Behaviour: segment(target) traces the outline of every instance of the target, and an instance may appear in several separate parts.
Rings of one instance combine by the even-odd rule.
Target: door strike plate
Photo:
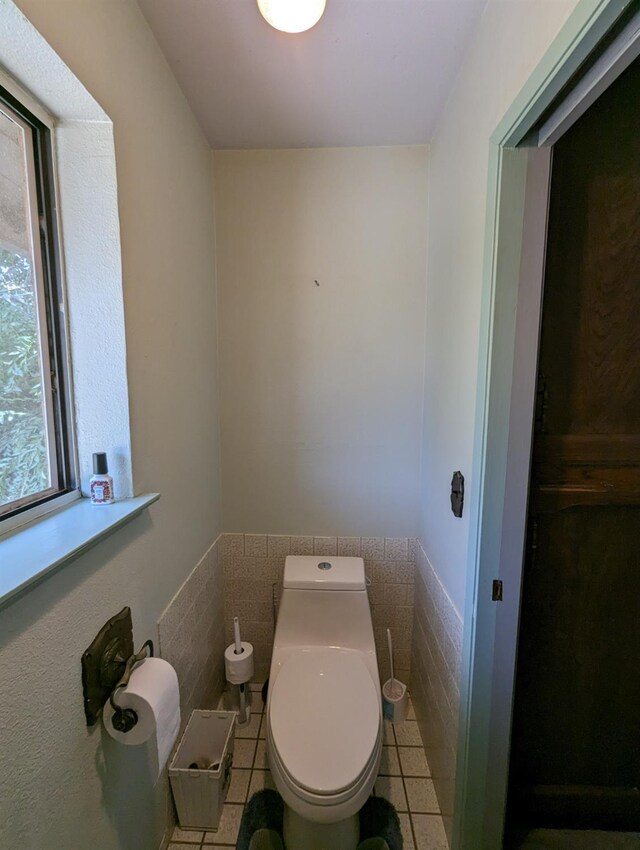
[[[503,582],[500,580],[493,580],[492,585],[492,601],[503,601]]]

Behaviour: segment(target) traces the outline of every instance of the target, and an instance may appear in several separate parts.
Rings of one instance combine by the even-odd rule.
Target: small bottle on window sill
[[[111,504],[114,502],[113,479],[108,473],[107,457],[105,452],[93,453],[93,468],[94,474],[90,480],[90,496],[92,504],[99,505]]]

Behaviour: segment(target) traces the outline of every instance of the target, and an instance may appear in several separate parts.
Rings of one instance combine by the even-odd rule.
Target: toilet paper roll
[[[116,701],[120,707],[134,709],[138,718],[136,725],[129,732],[121,732],[115,729],[112,722],[114,711],[109,701],[106,702],[103,711],[103,723],[110,736],[120,743],[133,746],[142,744],[150,740],[155,732],[158,760],[158,775],[166,763],[180,728],[180,710],[179,687],[176,672],[168,662],[160,658],[151,657],[144,660],[133,669],[128,685],[117,692]]]
[[[234,644],[229,645],[225,651],[225,668],[227,681],[232,684],[242,684],[247,682],[252,678],[254,671],[254,664],[253,647],[251,643],[241,641],[242,653],[236,654]]]

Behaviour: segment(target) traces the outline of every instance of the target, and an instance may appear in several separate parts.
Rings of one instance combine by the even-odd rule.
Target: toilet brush
[[[239,726],[244,726],[249,722],[250,716],[250,708],[247,713],[245,687],[245,682],[239,685],[239,712],[237,722]],[[234,654],[238,655],[242,655],[242,647],[239,623],[239,618],[236,616],[233,621],[234,625]]]
[[[407,686],[394,677],[393,647],[391,633],[390,629],[387,629],[387,638],[389,654],[391,678],[386,681],[382,689],[383,701],[383,712],[385,719],[389,720],[394,723],[400,723],[404,721],[406,717],[408,706]]]
[[[392,642],[392,638],[390,629],[387,629],[387,640],[389,653],[390,669],[391,677],[390,681],[389,694],[392,698],[400,698],[402,695],[402,687],[400,683],[395,681],[394,672],[393,647]]]

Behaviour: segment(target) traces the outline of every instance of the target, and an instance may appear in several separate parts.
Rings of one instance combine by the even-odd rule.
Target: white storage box
[[[181,828],[211,830],[218,826],[231,777],[234,744],[235,712],[195,710],[191,716],[169,768],[169,776]]]

